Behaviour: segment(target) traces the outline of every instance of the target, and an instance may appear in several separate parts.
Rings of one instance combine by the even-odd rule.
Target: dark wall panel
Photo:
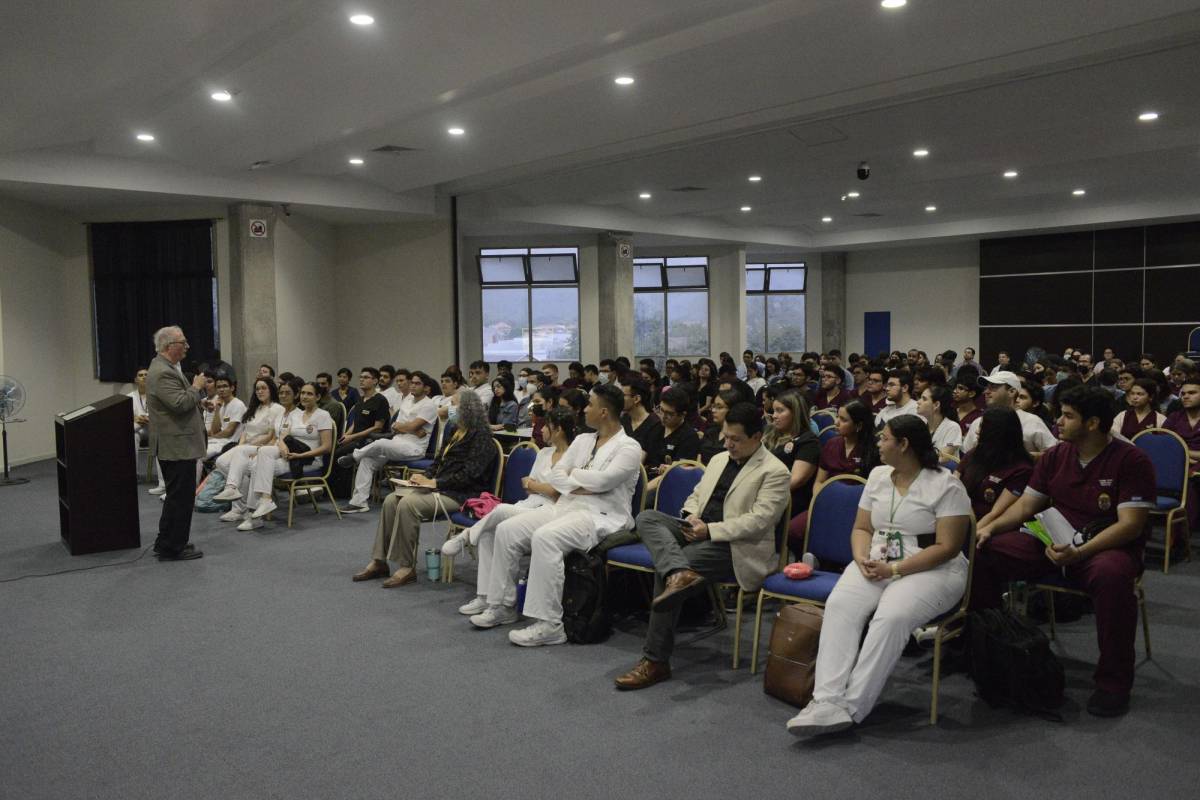
[[[1144,256],[1145,228],[1132,228],[1104,229],[1095,231],[1095,266],[1096,270],[1137,268],[1143,265]]]
[[[1093,294],[1095,323],[1141,323],[1143,315],[1143,283],[1145,270],[1140,269],[1133,270],[1101,271],[1095,272],[1095,282]]]
[[[1181,325],[1148,325],[1144,326],[1145,351],[1154,355],[1158,364],[1162,367],[1174,360],[1175,353],[1187,350],[1187,338],[1190,330],[1197,326],[1192,324]]]
[[[1200,317],[1200,267],[1186,267],[1175,269],[1152,269],[1146,271],[1146,322],[1186,322]]]
[[[995,365],[1000,350],[1007,350],[1015,360],[1020,361],[1030,347],[1037,346],[1052,354],[1061,355],[1067,346],[1086,348],[1091,348],[1092,327],[1088,326],[1054,327],[1019,327],[981,328],[980,355],[983,364]]]
[[[1142,351],[1142,335],[1143,327],[1139,325],[1117,326],[1105,326],[1097,325],[1094,329],[1093,341],[1092,346],[1094,359],[1101,359],[1105,347],[1112,347],[1118,358],[1128,362],[1136,360]]]
[[[981,275],[995,275],[1055,271],[1077,271],[1092,269],[1093,235],[1091,231],[1049,235],[986,240],[981,241],[980,263]]]
[[[1146,227],[1146,266],[1165,266],[1181,264],[1200,264],[1200,222],[1190,222]]]
[[[981,325],[1054,324],[1091,324],[1092,273],[1086,272],[1055,275],[990,278],[981,280]]]

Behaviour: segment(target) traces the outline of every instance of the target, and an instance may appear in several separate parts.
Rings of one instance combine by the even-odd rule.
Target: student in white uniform
[[[333,452],[335,426],[332,417],[317,405],[317,389],[314,383],[304,383],[299,390],[300,407],[290,413],[285,424],[287,435],[301,441],[308,449],[297,453],[290,452],[283,438],[279,438],[273,445],[262,448],[252,462],[250,481],[249,504],[251,515],[238,526],[238,530],[246,531],[263,526],[262,518],[278,508],[273,499],[273,480],[290,472],[289,462],[293,460],[315,459],[313,466],[320,466]]]
[[[225,476],[226,484],[223,490],[212,498],[217,501],[231,501],[242,498],[241,484],[250,467],[250,460],[257,456],[259,449],[274,443],[284,418],[294,405],[295,393],[298,381],[280,383],[277,389],[274,380],[257,378],[255,382],[254,396],[244,417],[243,428],[238,446],[227,451],[217,458],[214,469]]]
[[[148,368],[143,368],[138,370],[135,376],[135,388],[127,394],[131,398],[133,405],[134,451],[144,445],[148,446],[150,434],[148,409],[146,403],[146,382],[148,374]],[[148,494],[163,496],[166,490],[165,480],[156,459],[157,485],[148,490]]]
[[[1001,371],[989,376],[979,378],[979,385],[985,389],[988,407],[1014,408],[1020,418],[1025,447],[1032,454],[1037,455],[1055,446],[1058,442],[1042,419],[1031,413],[1016,408],[1016,398],[1022,387],[1020,378],[1013,372]],[[971,424],[966,433],[961,448],[962,453],[968,453],[974,449],[978,441],[981,418],[977,418]]]
[[[906,414],[889,421],[882,432],[878,451],[884,465],[872,470],[860,501],[851,541],[854,562],[845,569],[825,605],[818,652],[813,700],[786,724],[791,733],[802,736],[836,732],[862,721],[873,709],[913,630],[952,608],[962,598],[967,582],[967,561],[962,552],[970,524],[971,506],[966,490],[956,475],[939,467],[929,430],[920,418]],[[870,620],[864,640],[861,630]]]
[[[568,408],[553,408],[547,416],[546,424],[547,446],[539,451],[529,475],[521,481],[527,497],[515,503],[504,503],[495,508],[472,527],[447,540],[442,549],[443,554],[453,558],[468,544],[477,547],[478,561],[477,584],[478,593],[474,599],[459,608],[460,613],[471,617],[471,623],[480,628],[488,628],[515,621],[516,589],[510,585],[512,592],[496,607],[489,607],[485,591],[490,582],[494,561],[495,532],[499,525],[512,517],[532,510],[554,505],[559,497],[558,491],[549,483],[551,470],[559,463],[568,450],[575,437],[577,422],[574,412]]]
[[[237,441],[241,431],[243,418],[247,410],[245,403],[235,396],[233,388],[228,378],[220,376],[215,379],[216,395],[207,429],[208,437],[207,449],[205,458],[210,458],[219,454],[227,444]],[[197,462],[198,477],[202,464]]]
[[[493,396],[493,391],[491,387],[490,366],[487,361],[477,360],[470,364],[468,372],[468,382],[471,388],[478,396],[485,410],[489,407]]]
[[[410,379],[413,372],[403,368],[395,370],[391,385],[380,394],[388,401],[391,415],[395,416],[399,411],[410,409],[415,400],[410,391]]]
[[[362,513],[369,510],[368,499],[376,473],[390,461],[414,460],[422,457],[428,446],[428,439],[437,416],[437,405],[429,393],[437,393],[437,385],[429,375],[417,370],[409,374],[406,380],[410,404],[400,404],[391,427],[392,438],[378,440],[339,458],[339,467],[356,467],[353,493],[342,513]]]
[[[878,430],[889,420],[900,415],[918,415],[917,403],[912,397],[912,374],[907,370],[896,369],[889,372],[885,386],[886,404],[875,416],[875,423]]]
[[[957,421],[952,392],[944,386],[931,386],[925,390],[917,401],[917,412],[928,424],[934,447],[938,452],[940,462],[944,463],[958,458],[963,436],[961,427]]]
[[[549,482],[561,496],[555,505],[529,511],[507,520],[497,527],[494,557],[487,593],[488,608],[507,622],[516,621],[515,586],[520,557],[530,552],[531,559],[523,614],[537,620],[531,627],[509,633],[510,642],[522,646],[556,645],[567,641],[561,619],[565,553],[575,550],[585,551],[594,547],[603,536],[633,527],[631,501],[641,473],[642,449],[634,439],[624,433],[620,419],[624,397],[618,386],[606,385],[592,389],[585,413],[586,424],[597,432],[579,435],[550,474]]]

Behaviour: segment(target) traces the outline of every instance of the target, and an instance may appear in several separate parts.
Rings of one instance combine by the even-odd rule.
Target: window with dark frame
[[[483,359],[489,361],[507,360],[515,362],[576,360],[580,357],[579,326],[579,285],[578,248],[568,247],[490,248],[480,250],[478,260],[482,304],[481,331]]]
[[[784,263],[746,263],[746,329],[747,347],[759,353],[804,352],[806,348],[806,285],[807,271],[805,262],[788,262]]]
[[[634,317],[634,346],[636,358],[649,357],[660,361],[672,357],[696,358],[709,355],[708,274],[708,258],[704,256],[660,258],[633,258]]]

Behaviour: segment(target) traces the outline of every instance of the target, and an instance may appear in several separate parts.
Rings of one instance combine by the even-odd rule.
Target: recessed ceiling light
[[[644,200],[646,199],[650,199],[652,196],[650,192],[642,192],[639,194],[639,198]]]
[[[740,207],[740,211],[743,212],[749,212],[753,209],[748,205],[744,205]]]
[[[1086,190],[1079,188],[1076,189],[1071,193],[1075,196],[1082,196],[1086,194]]]
[[[822,223],[831,223],[834,219],[830,216],[825,216],[821,218]]]
[[[846,194],[846,197],[853,199],[856,199],[860,197],[860,193],[856,191],[851,191]]]
[[[907,0],[881,0],[881,6],[886,9],[896,9],[904,7],[907,3]]]
[[[1158,112],[1152,111],[1147,111],[1140,114],[1139,113],[1138,120],[1146,122],[1158,120],[1159,116]]]
[[[752,175],[748,177],[748,181],[756,183],[762,181],[762,177],[759,175]]]
[[[919,158],[927,157],[929,154],[929,150],[924,148],[920,148],[913,151],[913,156]]]
[[[137,140],[144,142],[151,142],[155,141],[155,136],[149,133],[138,133],[136,136]]]
[[[1019,173],[1015,170],[1008,170],[1003,173],[1003,177],[1007,179],[1012,179],[1018,177]]]
[[[227,102],[231,100],[233,95],[229,91],[223,90],[218,90],[211,93],[211,98],[216,101],[221,102]]]
[[[349,164],[357,166],[365,164],[362,158],[355,157],[349,159],[348,162]]]
[[[930,213],[938,211],[936,205],[928,205],[925,207],[925,211]]]
[[[615,77],[614,81],[617,85],[626,86],[631,85],[636,82],[633,77],[625,75]]]
[[[453,136],[461,136],[465,134],[465,129],[458,127],[452,127],[447,129],[447,133]]]
[[[355,14],[349,17],[350,23],[360,26],[368,26],[373,25],[375,21],[373,17],[367,14],[363,14]]]

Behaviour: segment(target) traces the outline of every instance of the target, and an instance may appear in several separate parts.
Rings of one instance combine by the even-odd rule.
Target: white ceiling
[[[7,6],[0,36],[0,192],[75,210],[176,198],[286,202],[335,222],[362,222],[438,213],[437,197],[457,193],[468,229],[478,234],[542,227],[629,230],[647,241],[711,238],[781,247],[814,248],[1200,215],[1200,3],[1175,0],[913,0],[901,11],[884,11],[877,0],[713,1],[682,0],[362,2],[199,0],[186,4],[48,0]],[[356,10],[374,14],[377,25],[358,29],[345,18]],[[207,96],[217,87],[237,93],[232,103],[218,105]],[[872,163],[872,178],[860,184],[853,171],[863,158]],[[416,149],[396,156],[369,152],[387,143]],[[638,78],[632,87],[615,87],[611,78],[624,72]],[[1136,121],[1146,107],[1163,114],[1155,124]],[[150,146],[133,139],[138,130],[156,134]],[[444,133],[455,123],[468,131],[458,139]],[[924,161],[910,156],[918,145],[932,150]],[[1009,167],[1022,171],[1015,182],[999,177]],[[855,202],[839,198],[851,188],[863,192]],[[348,166],[349,156],[365,157],[364,167]],[[703,192],[671,192],[689,184]]]

